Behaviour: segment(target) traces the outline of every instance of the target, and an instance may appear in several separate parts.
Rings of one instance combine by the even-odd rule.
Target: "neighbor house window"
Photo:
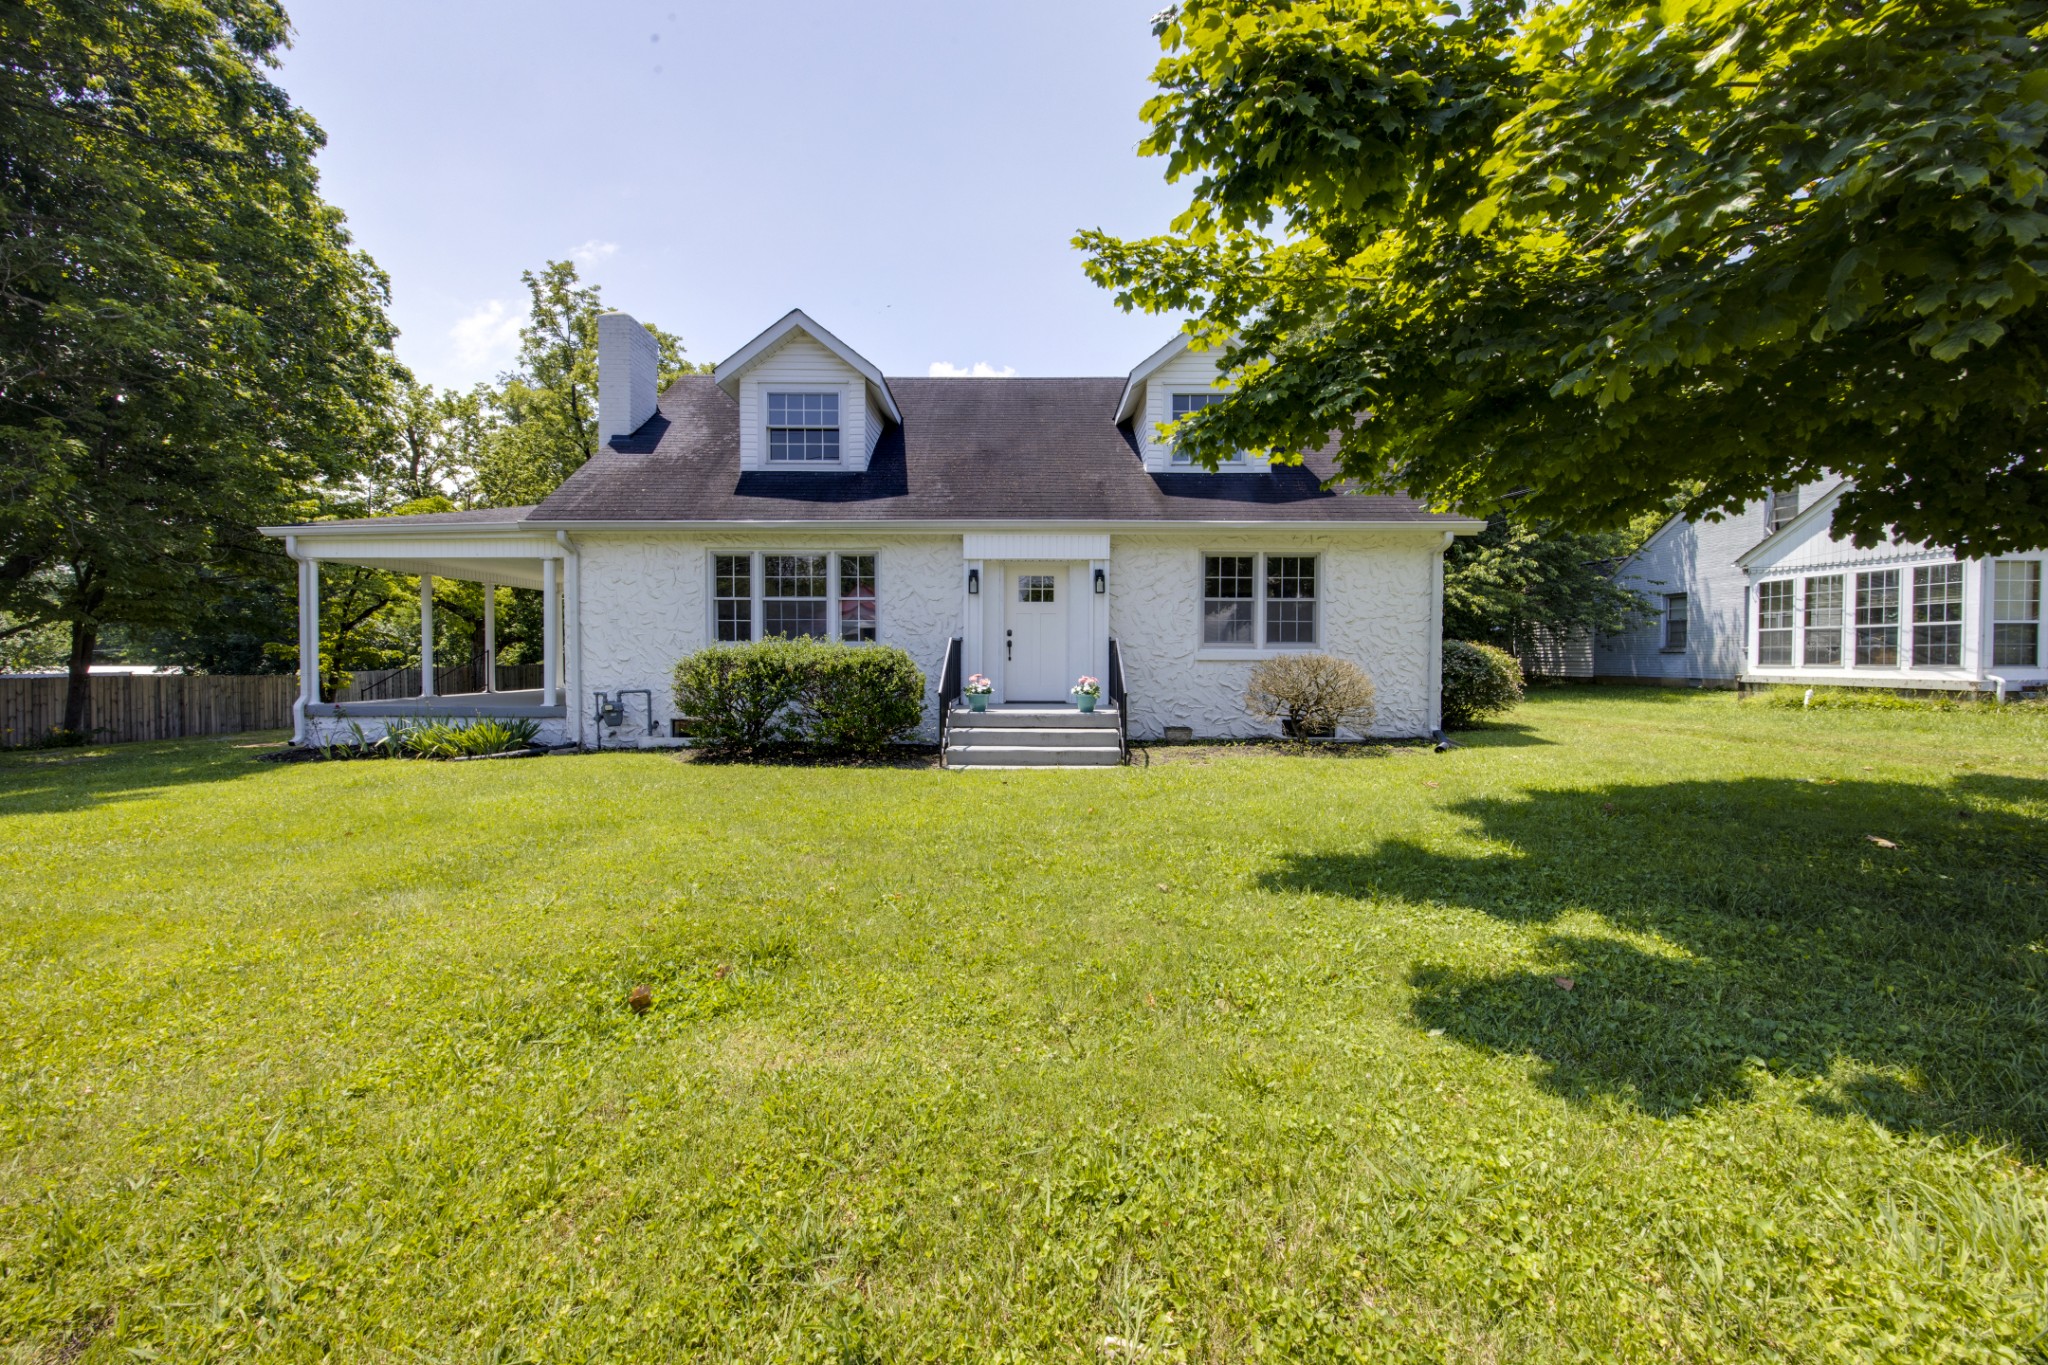
[[[876,639],[877,609],[875,559],[874,555],[840,555],[839,560],[839,606],[840,638],[847,643],[871,642]]]
[[[1689,630],[1689,602],[1687,594],[1667,594],[1664,599],[1663,632],[1663,649],[1667,651],[1681,651],[1686,648]]]
[[[1843,659],[1842,634],[1844,623],[1844,581],[1841,575],[1808,577],[1803,582],[1804,612],[1803,662],[1807,666],[1839,666]]]
[[[782,636],[838,639],[852,644],[876,640],[879,629],[876,555],[858,554],[757,552],[714,555],[713,560],[713,630],[719,641],[744,641]]]
[[[2042,560],[2006,560],[1994,565],[1993,665],[2034,667],[2039,665],[2042,597]]]
[[[1775,533],[1796,517],[1799,511],[1799,490],[1795,488],[1787,490],[1774,490],[1769,495],[1767,503],[1767,531]]]
[[[1758,631],[1757,664],[1761,667],[1785,667],[1793,664],[1794,622],[1794,583],[1790,580],[1761,583],[1758,588]]]
[[[1963,596],[1963,570],[1961,564],[1951,564],[1917,567],[1913,572],[1913,626],[1911,663],[1915,666],[1955,666],[1961,663]]]
[[[745,641],[752,639],[753,559],[752,555],[717,555],[714,562],[715,636],[721,642]]]
[[[1194,393],[1175,393],[1170,396],[1171,419],[1175,422],[1212,404],[1224,401],[1230,395],[1217,392],[1198,392]],[[1171,456],[1171,463],[1178,465],[1192,465],[1192,457],[1176,449]],[[1236,452],[1219,462],[1226,466],[1236,466],[1245,464],[1243,452]]]
[[[840,459],[839,395],[835,393],[771,393],[766,394],[768,409],[768,462],[773,463],[834,463]]]
[[[1855,663],[1859,666],[1896,667],[1898,663],[1898,643],[1900,612],[1898,570],[1861,572],[1856,575],[1855,634]]]
[[[1271,649],[1313,646],[1318,640],[1317,561],[1315,556],[1281,555],[1205,555],[1203,573],[1203,645],[1249,647],[1262,642]]]

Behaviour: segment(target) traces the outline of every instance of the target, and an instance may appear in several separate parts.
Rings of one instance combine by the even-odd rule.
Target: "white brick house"
[[[1240,700],[1252,662],[1280,651],[1319,650],[1359,662],[1378,684],[1377,736],[1424,736],[1437,727],[1442,555],[1452,536],[1479,531],[1480,521],[1432,513],[1416,500],[1346,491],[1324,451],[1295,464],[1242,459],[1211,473],[1178,460],[1161,426],[1219,395],[1214,359],[1176,340],[1123,376],[1089,379],[891,379],[800,310],[787,315],[705,376],[685,376],[657,396],[652,339],[627,315],[600,320],[600,452],[537,507],[269,528],[301,563],[302,655],[311,660],[320,563],[350,563],[543,590],[548,624],[544,685],[532,693],[409,698],[380,703],[326,701],[306,668],[297,738],[314,743],[358,725],[374,735],[391,716],[429,713],[533,716],[549,738],[582,744],[673,744],[684,727],[670,696],[675,663],[708,643],[794,633],[902,646],[928,675],[926,736],[936,735],[941,685],[950,675],[990,677],[996,708],[1066,708],[1069,686],[1082,674],[1124,682],[1129,707],[1105,712],[1140,739],[1180,726],[1201,737],[1273,734]],[[624,700],[629,719],[600,721],[602,703]]]

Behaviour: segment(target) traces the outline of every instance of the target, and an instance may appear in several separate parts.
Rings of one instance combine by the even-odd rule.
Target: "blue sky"
[[[691,0],[289,0],[297,35],[279,79],[328,132],[322,187],[392,279],[400,356],[425,380],[459,386],[492,376],[511,359],[524,304],[519,271],[572,255],[613,305],[682,334],[692,359],[718,361],[792,307],[802,307],[892,375],[927,375],[935,364],[1040,375],[1122,374],[1174,333],[1173,320],[1122,313],[1083,276],[1069,237],[1086,225],[1132,235],[1162,231],[1185,197],[1163,181],[1163,161],[1135,154],[1157,46],[1147,22],[1162,0],[958,0],[954,3],[695,3]]]

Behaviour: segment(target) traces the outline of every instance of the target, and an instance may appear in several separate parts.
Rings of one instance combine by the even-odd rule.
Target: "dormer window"
[[[1178,392],[1171,394],[1171,418],[1174,423],[1212,404],[1224,401],[1229,394],[1210,391],[1206,392]],[[1223,467],[1243,467],[1246,462],[1242,451],[1233,453],[1218,463]],[[1171,463],[1176,466],[1189,466],[1193,464],[1192,457],[1176,448],[1171,457]]]
[[[840,395],[835,392],[771,392],[767,393],[768,463],[773,464],[819,464],[840,462]]]

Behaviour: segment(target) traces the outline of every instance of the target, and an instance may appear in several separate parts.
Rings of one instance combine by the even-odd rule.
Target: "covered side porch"
[[[294,744],[311,745],[381,736],[393,721],[487,717],[536,720],[543,743],[580,743],[579,718],[567,701],[576,695],[578,666],[571,623],[579,619],[580,576],[576,547],[567,535],[521,526],[525,508],[460,513],[264,528],[283,540],[298,569],[299,695],[294,705]],[[419,664],[377,689],[391,694],[333,700],[322,693],[322,569],[331,566],[356,566],[419,578]],[[541,656],[538,686],[499,687],[496,587],[538,591],[541,603]],[[449,580],[482,586],[482,666],[465,661],[446,666],[437,658],[436,588]]]

